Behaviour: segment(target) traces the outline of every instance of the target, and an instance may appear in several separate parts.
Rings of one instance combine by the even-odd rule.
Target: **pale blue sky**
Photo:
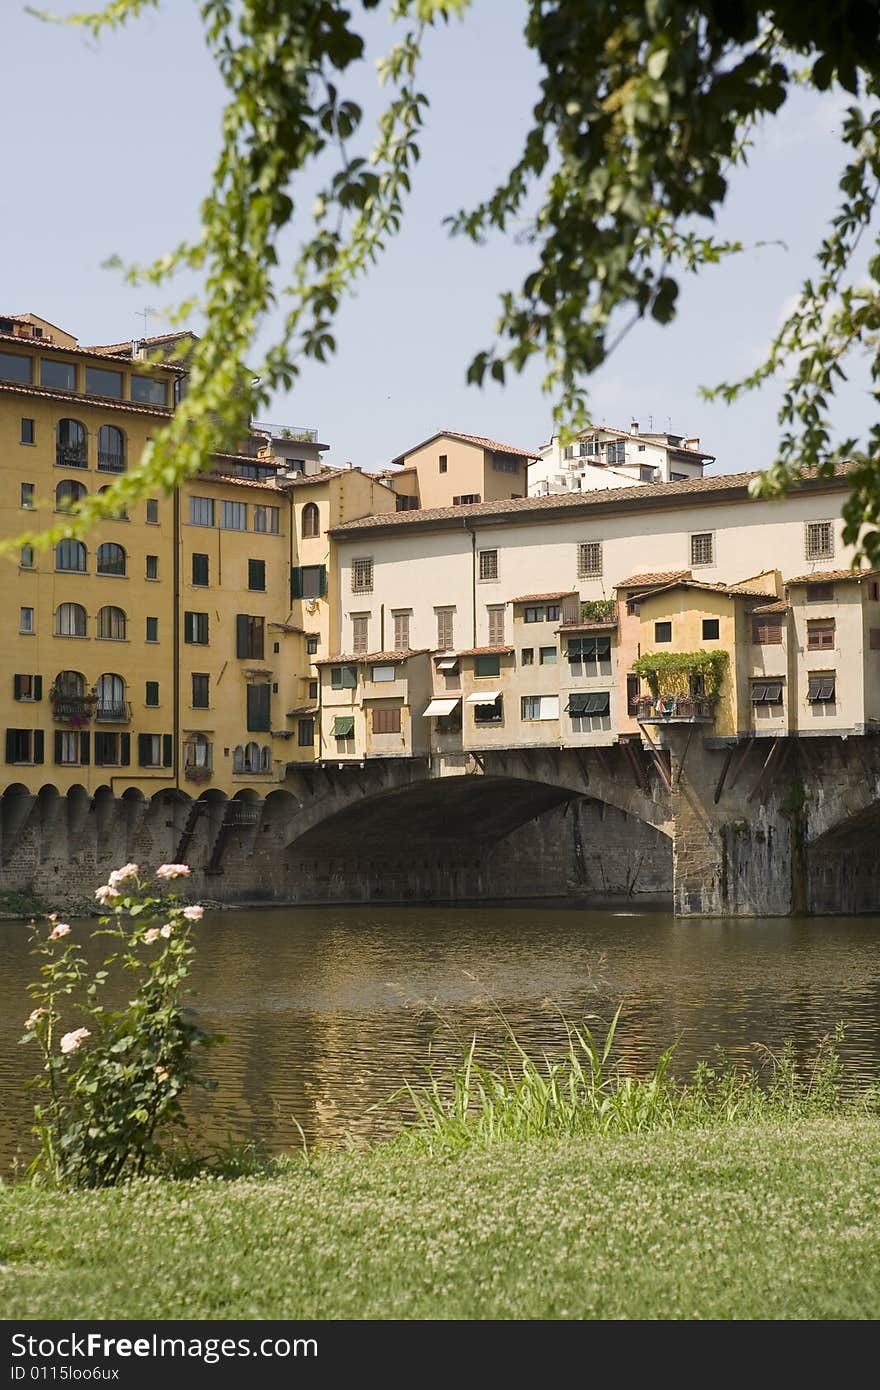
[[[76,334],[82,343],[115,341],[143,334],[142,307],[169,303],[172,292],[132,289],[100,264],[111,252],[143,262],[193,231],[216,145],[222,90],[203,46],[195,3],[171,0],[124,31],[95,42],[68,28],[45,25],[24,13],[17,0],[5,0],[0,21],[7,119],[2,188],[6,275],[0,310],[35,311]],[[520,34],[525,7],[513,0],[476,0],[469,18],[431,35],[422,83],[432,102],[404,229],[337,323],[338,354],[325,366],[309,365],[292,393],[275,400],[272,419],[317,426],[331,462],[376,467],[442,426],[483,434],[532,449],[550,435],[550,402],[540,393],[540,370],[481,391],[465,385],[465,367],[476,350],[489,344],[501,290],[517,287],[528,264],[528,250],[500,238],[484,251],[447,236],[443,216],[478,200],[516,157],[537,88],[537,68]],[[683,285],[678,319],[672,327],[637,326],[592,384],[594,418],[627,427],[630,418],[699,437],[718,456],[717,471],[761,467],[771,460],[777,389],[730,408],[701,402],[697,387],[750,369],[804,276],[834,205],[841,154],[836,138],[845,102],[832,94],[821,100],[798,95],[762,137],[747,170],[738,174],[718,233],[750,242],[782,240],[788,245],[756,249]],[[834,422],[842,436],[863,430],[870,411],[865,381],[850,385]],[[365,62],[352,79],[353,96],[376,107],[375,69]],[[388,46],[384,21],[369,24],[374,56]],[[148,331],[160,332],[166,321],[157,313]],[[62,13],[83,7],[58,1]]]

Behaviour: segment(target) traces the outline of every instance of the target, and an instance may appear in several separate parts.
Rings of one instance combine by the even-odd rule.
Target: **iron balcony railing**
[[[91,718],[94,708],[94,700],[84,696],[73,696],[61,695],[53,698],[52,703],[53,718],[58,721],[65,720],[87,721]]]
[[[126,468],[124,452],[113,450],[98,449],[98,469],[101,471],[110,471],[118,473],[125,472]]]
[[[715,702],[711,697],[695,695],[679,696],[666,695],[657,697],[643,696],[638,699],[636,719],[640,722],[695,721],[713,722],[715,717]]]
[[[318,436],[318,429],[289,424],[282,424],[253,420],[250,427],[252,431],[269,433],[272,437],[286,439],[296,442],[317,442]]]
[[[95,709],[95,718],[97,722],[126,723],[131,721],[131,706],[129,702],[124,701],[99,702]]]
[[[56,445],[56,466],[85,469],[88,465],[86,445],[60,445]]]

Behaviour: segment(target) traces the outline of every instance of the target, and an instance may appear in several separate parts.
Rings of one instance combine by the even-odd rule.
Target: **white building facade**
[[[606,426],[592,428],[564,446],[556,434],[540,449],[540,458],[529,465],[528,496],[538,496],[619,488],[643,484],[693,481],[703,477],[704,469],[715,457],[700,448],[700,439],[667,433],[643,432],[635,420],[627,432]]]

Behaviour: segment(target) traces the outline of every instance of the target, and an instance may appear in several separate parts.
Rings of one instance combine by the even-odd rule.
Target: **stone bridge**
[[[263,798],[260,787],[245,787],[230,799],[211,789],[194,801],[181,791],[165,790],[148,799],[132,789],[118,799],[107,786],[91,796],[80,786],[63,798],[49,783],[34,797],[21,786],[7,787],[0,803],[0,859],[3,888],[31,893],[68,911],[93,903],[93,890],[111,868],[130,859],[150,866],[171,858],[193,865],[192,892],[218,902],[328,902],[432,900],[540,896],[671,896],[679,915],[772,915],[796,912],[880,911],[880,863],[874,849],[880,817],[880,738],[756,739],[727,744],[704,740],[699,725],[665,727],[645,747],[636,741],[605,748],[500,750],[454,759],[381,759],[290,768],[286,782]]]

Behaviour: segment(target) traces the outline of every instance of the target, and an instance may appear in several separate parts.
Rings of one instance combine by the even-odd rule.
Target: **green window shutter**
[[[43,679],[41,675],[36,675],[33,679],[34,700],[38,701],[42,700],[43,692]]]
[[[184,642],[193,643],[193,614],[190,612],[185,612],[184,619]]]
[[[62,760],[63,742],[63,732],[57,729],[54,734],[54,760],[56,764],[60,764]]]
[[[124,731],[120,736],[120,762],[122,766],[130,766],[131,740],[130,733]]]
[[[19,674],[15,674],[13,678],[14,688],[14,700],[18,701],[21,697],[21,677]]]
[[[138,734],[138,763],[140,767],[148,766],[150,761],[150,736],[146,734]]]
[[[303,595],[303,574],[302,567],[295,567],[291,569],[291,599],[300,599]]]
[[[80,761],[82,765],[88,765],[90,761],[90,733],[87,731],[82,731],[80,735]]]
[[[353,735],[354,729],[354,716],[338,716],[334,719],[333,734],[334,737],[349,737]]]
[[[319,581],[318,592],[320,597],[325,597],[327,593],[327,569],[325,565],[318,566],[319,572]]]
[[[15,739],[16,731],[12,729],[7,729],[6,734],[6,762],[13,762],[15,757]]]
[[[248,615],[242,614],[236,614],[236,655],[239,659],[246,658],[250,655],[249,648],[249,620]]]
[[[162,763],[163,767],[171,767],[173,762],[173,736],[169,734],[162,735]]]
[[[44,734],[42,730],[35,730],[33,737],[33,760],[35,764],[42,764],[44,760]]]
[[[248,585],[249,589],[257,591],[265,591],[266,586],[265,579],[265,561],[258,559],[248,559]]]
[[[194,585],[205,586],[209,584],[209,558],[207,554],[195,553],[192,556],[192,581]]]
[[[247,686],[247,731],[269,732],[270,728],[270,687],[267,681]]]
[[[94,752],[96,766],[104,765],[106,761],[106,733],[96,730]]]

